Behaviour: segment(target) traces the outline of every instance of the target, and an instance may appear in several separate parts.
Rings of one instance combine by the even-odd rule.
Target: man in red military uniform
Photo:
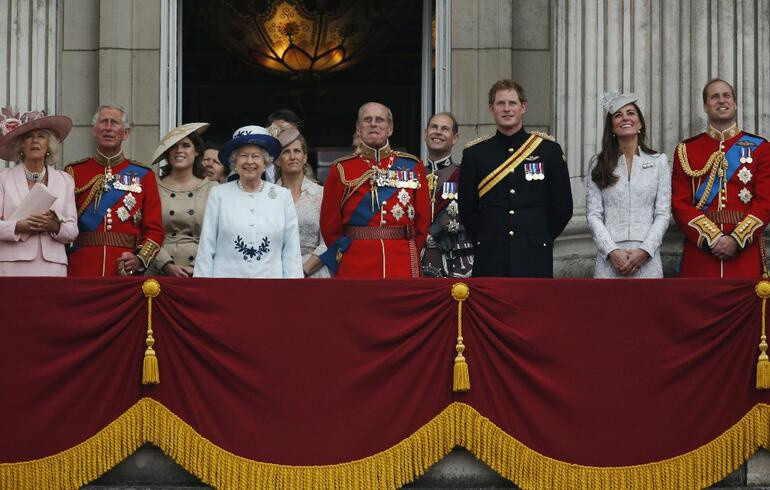
[[[325,184],[320,219],[321,232],[329,250],[320,258],[339,277],[418,277],[420,273],[420,252],[425,244],[430,218],[430,208],[425,170],[418,158],[409,154],[391,150],[388,139],[393,131],[392,112],[382,104],[369,102],[359,108],[356,130],[361,138],[360,153],[338,159],[331,168]]]
[[[128,159],[123,155],[122,145],[130,133],[124,108],[115,106],[101,106],[94,117],[92,131],[97,143],[96,155],[68,165],[65,170],[74,177],[76,201],[80,233],[69,257],[68,276],[102,276],[131,275],[143,272],[152,261],[163,243],[164,233],[161,216],[161,207],[155,175],[148,167]]]
[[[686,239],[680,270],[680,277],[760,277],[764,271],[764,243],[762,234],[770,219],[770,149],[763,138],[739,130],[736,124],[737,101],[734,88],[724,80],[714,79],[707,83],[703,90],[703,101],[709,124],[706,131],[679,144],[676,149],[672,180],[672,207],[675,220],[685,235]]]

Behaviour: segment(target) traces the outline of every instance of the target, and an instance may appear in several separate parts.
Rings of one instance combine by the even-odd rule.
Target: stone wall
[[[112,103],[122,105],[127,108],[133,123],[133,131],[124,148],[128,157],[147,162],[159,140],[160,42],[160,20],[161,2],[154,0],[60,0],[62,7],[61,36],[62,40],[60,78],[59,111],[73,119],[74,128],[64,147],[64,162],[78,159],[94,153],[95,145],[90,131],[92,115],[100,103]]]

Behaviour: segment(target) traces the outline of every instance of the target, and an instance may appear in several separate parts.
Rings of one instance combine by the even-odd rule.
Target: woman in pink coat
[[[59,159],[60,145],[71,129],[72,122],[67,116],[47,116],[41,111],[32,111],[19,114],[5,107],[0,114],[0,159],[18,162],[15,166],[0,173],[0,276],[66,276],[67,266],[66,246],[78,236],[77,217],[74,196],[74,180],[67,173],[55,169],[53,165]],[[36,210],[26,216],[13,216],[16,210],[36,185],[45,187],[56,199],[50,207]]]

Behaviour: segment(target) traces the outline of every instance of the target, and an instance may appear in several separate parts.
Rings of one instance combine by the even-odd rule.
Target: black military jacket
[[[467,146],[463,153],[459,189],[459,205],[460,217],[469,237],[474,243],[475,256],[473,276],[529,277],[553,277],[553,242],[571,219],[573,208],[570,181],[563,151],[556,142],[544,139],[528,158],[480,199],[477,185],[526,141],[530,134],[522,129],[509,137],[499,132],[489,138]],[[526,163],[531,164],[529,170],[535,167],[541,170],[545,178],[526,180]]]

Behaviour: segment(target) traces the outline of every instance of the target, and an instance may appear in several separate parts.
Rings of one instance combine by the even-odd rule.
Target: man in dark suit
[[[474,244],[475,259],[472,276],[531,277],[553,277],[553,243],[572,217],[572,198],[566,159],[560,146],[548,135],[536,132],[528,133],[523,129],[523,118],[527,108],[527,100],[523,88],[512,80],[505,79],[494,83],[489,92],[489,110],[498,128],[495,134],[481,137],[467,144],[463,153],[459,189],[459,208],[461,221]]]

